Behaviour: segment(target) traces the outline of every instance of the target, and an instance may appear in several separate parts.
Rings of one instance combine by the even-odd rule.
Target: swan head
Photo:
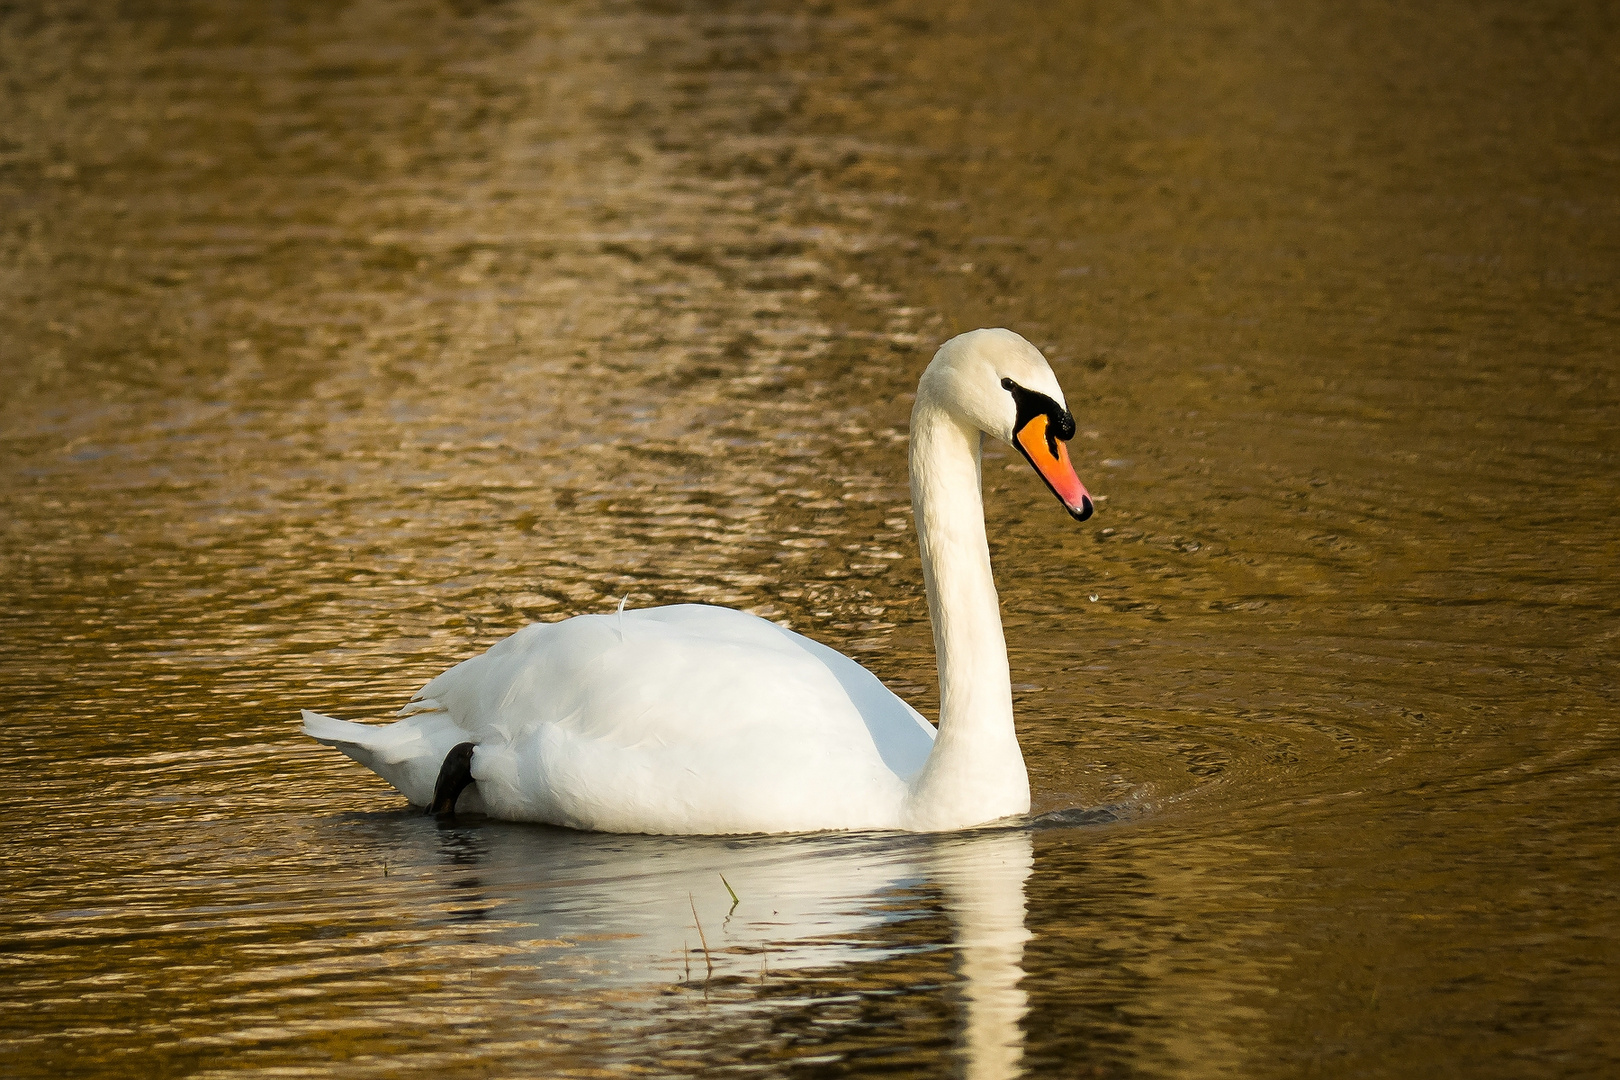
[[[1007,329],[979,329],[956,336],[942,345],[922,376],[918,399],[931,398],[963,421],[1019,450],[1075,519],[1084,521],[1093,514],[1094,503],[1072,467],[1065,445],[1077,430],[1060,385],[1042,353],[1023,337]]]

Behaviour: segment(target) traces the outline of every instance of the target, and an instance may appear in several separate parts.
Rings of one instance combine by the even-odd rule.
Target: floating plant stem
[[[695,906],[695,900],[689,892],[689,901],[694,917],[704,955],[708,976],[712,978],[713,970],[713,965],[706,939]]]
[[[731,909],[733,912],[740,901],[736,893],[729,884],[722,872],[719,876],[731,897],[732,901]]]

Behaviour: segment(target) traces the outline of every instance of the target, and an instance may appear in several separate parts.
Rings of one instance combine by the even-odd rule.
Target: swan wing
[[[679,605],[532,625],[431,681],[414,701],[436,702],[478,747],[472,767],[484,805],[496,816],[626,832],[747,832],[895,826],[907,781],[923,764],[932,745],[932,727],[857,663],[807,638],[745,613],[704,605]]]

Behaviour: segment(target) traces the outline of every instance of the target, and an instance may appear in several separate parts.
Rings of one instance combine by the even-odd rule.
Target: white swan
[[[988,328],[954,337],[939,349],[920,381],[911,421],[911,492],[942,691],[939,732],[856,662],[814,641],[743,612],[704,605],[679,605],[531,625],[430,681],[389,725],[365,725],[303,711],[303,731],[376,771],[410,800],[438,812],[479,809],[495,817],[610,832],[702,834],[874,829],[933,831],[964,828],[1029,811],[1029,785],[1013,722],[1009,670],[984,527],[980,480],[981,432],[1017,446],[1077,520],[1089,517],[1093,503],[1073,470],[1064,443],[1075,429],[1056,378],[1039,350],[1010,330]]]

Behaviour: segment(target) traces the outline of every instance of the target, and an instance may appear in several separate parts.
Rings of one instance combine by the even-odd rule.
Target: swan
[[[429,681],[387,726],[349,722],[303,710],[303,732],[364,764],[429,813],[482,812],[497,818],[616,833],[725,834],[866,830],[948,831],[1029,812],[1029,784],[1014,725],[1009,668],[983,519],[979,450],[984,433],[1017,447],[1076,521],[1090,517],[1094,504],[1070,463],[1065,443],[1076,430],[1059,383],[1041,352],[1012,330],[980,328],[943,343],[921,377],[911,418],[910,487],[939,674],[940,714],[938,730],[855,661],[807,637],[744,612],[698,603],[585,615],[527,627]]]

